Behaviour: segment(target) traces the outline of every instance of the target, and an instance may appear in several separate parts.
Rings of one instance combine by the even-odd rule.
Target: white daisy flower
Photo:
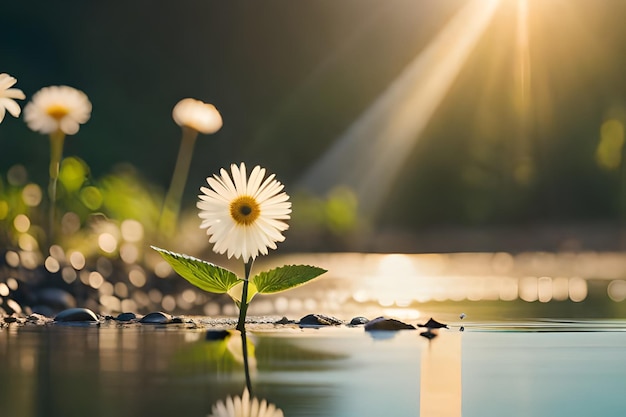
[[[79,129],[79,125],[87,122],[91,116],[92,105],[85,93],[69,86],[50,86],[41,89],[33,95],[32,100],[28,103],[24,109],[24,119],[30,129],[45,134],[50,134],[60,130],[65,134],[72,135],[77,133]]]
[[[2,122],[7,110],[14,117],[19,117],[21,110],[20,105],[14,100],[19,99],[25,99],[24,93],[19,89],[11,87],[17,83],[17,79],[5,73],[0,73],[0,123]]]
[[[185,98],[178,102],[175,106],[172,112],[172,116],[177,125],[183,127],[187,127],[204,134],[211,134],[216,132],[221,128],[223,123],[219,111],[211,104],[205,103],[199,100],[189,98]]]
[[[236,396],[232,399],[229,395],[225,401],[218,401],[212,408],[212,414],[208,417],[284,417],[283,411],[265,400],[259,401],[256,397],[250,400],[250,394],[246,388],[241,397]]]
[[[276,249],[276,243],[284,240],[282,232],[288,229],[288,225],[282,220],[290,219],[291,207],[288,195],[282,191],[284,186],[271,175],[264,179],[266,170],[256,165],[247,179],[245,163],[239,165],[231,164],[232,180],[226,170],[222,169],[220,174],[206,179],[210,188],[200,187],[203,195],[199,195],[200,201],[196,204],[200,210],[199,217],[203,220],[200,227],[207,229],[207,233],[210,237],[209,242],[214,244],[213,251],[222,254],[227,252],[229,257],[243,258],[246,263],[261,253],[267,255],[268,248]]]

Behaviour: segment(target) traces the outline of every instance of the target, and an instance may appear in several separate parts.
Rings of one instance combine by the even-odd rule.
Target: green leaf
[[[239,282],[228,291],[228,295],[231,297],[238,307],[240,307],[243,290],[244,281],[240,280]],[[253,281],[249,282],[247,298],[248,305],[252,299],[258,292],[258,291]]]
[[[262,272],[255,276],[252,281],[256,286],[258,292],[266,294],[279,292],[299,286],[328,271],[324,269],[307,265],[287,265],[282,267],[276,268],[266,272]]]
[[[208,292],[219,293],[225,293],[239,282],[242,281],[233,272],[210,263],[184,254],[180,254],[172,252],[151,245],[151,248],[160,253],[163,258],[169,263],[176,272],[192,284],[201,289]]]

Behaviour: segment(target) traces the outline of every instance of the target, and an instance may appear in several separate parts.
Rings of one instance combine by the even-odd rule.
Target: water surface
[[[360,328],[301,329],[293,327],[252,329],[248,331],[250,377],[253,394],[277,405],[288,416],[510,416],[626,416],[626,402],[623,398],[626,378],[626,321],[529,322],[464,323],[465,332],[455,323],[432,339],[421,336],[419,331],[367,332]],[[121,326],[105,324],[100,327],[47,326],[37,327],[11,327],[0,331],[0,416],[22,417],[41,416],[60,417],[87,416],[208,416],[214,403],[231,395],[241,395],[246,384],[240,335],[235,333],[224,340],[207,340],[205,329],[132,325]]]

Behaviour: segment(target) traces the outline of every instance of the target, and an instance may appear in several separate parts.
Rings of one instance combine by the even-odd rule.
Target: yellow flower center
[[[46,109],[46,113],[53,118],[57,120],[60,120],[69,114],[69,109],[65,106],[54,104],[56,105],[52,105]]]
[[[230,207],[230,214],[234,221],[239,225],[251,225],[259,216],[261,211],[258,203],[252,196],[240,196],[231,202]]]

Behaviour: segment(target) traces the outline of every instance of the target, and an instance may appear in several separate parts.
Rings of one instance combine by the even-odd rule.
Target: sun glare
[[[474,0],[464,5],[430,43],[405,69],[378,98],[347,130],[324,155],[306,173],[301,182],[303,187],[323,195],[339,184],[352,188],[357,194],[362,215],[374,215],[395,179],[406,158],[433,114],[445,96],[491,19],[500,0]]]

